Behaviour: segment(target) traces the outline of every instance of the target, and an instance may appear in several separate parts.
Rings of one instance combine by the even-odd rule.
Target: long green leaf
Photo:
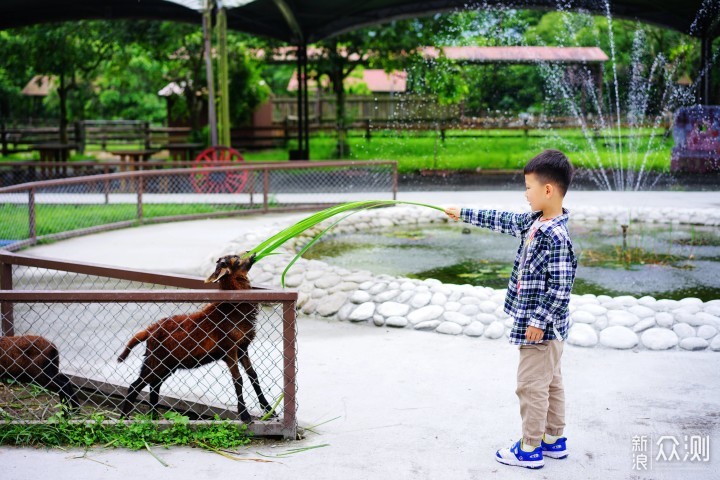
[[[307,217],[293,225],[279,232],[265,240],[248,252],[248,254],[255,254],[256,262],[269,255],[274,254],[275,250],[291,239],[300,235],[322,222],[336,215],[349,211],[354,211],[334,222],[314,237],[291,261],[282,273],[281,282],[284,288],[285,275],[293,264],[315,243],[326,233],[347,217],[357,212],[382,206],[401,204],[407,204],[421,206],[437,210],[444,211],[443,207],[416,202],[389,200],[366,200],[355,202],[349,202],[325,209]]]
[[[281,275],[281,284],[284,289],[285,287],[285,279],[286,275],[289,270],[295,263],[310,247],[326,233],[333,228],[339,223],[343,220],[357,212],[358,211],[353,211],[334,222],[329,226],[319,233],[298,252],[292,260],[288,264],[285,268]]]

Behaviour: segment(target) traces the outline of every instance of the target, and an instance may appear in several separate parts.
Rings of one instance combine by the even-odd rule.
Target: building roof
[[[557,9],[556,0],[484,0],[480,2],[461,0],[373,0],[361,2],[353,0],[228,0],[223,2],[227,7],[229,28],[274,38],[293,43],[310,43],[361,27],[384,23],[396,19],[424,16],[439,12],[478,7],[489,9],[520,8]],[[0,29],[47,22],[86,19],[116,19],[121,18],[170,20],[200,23],[203,0],[86,0],[82,2],[66,0],[3,0],[0,4]],[[574,0],[572,10],[581,10],[604,15],[608,8],[614,17],[633,19],[670,28],[698,37],[705,35],[713,38],[720,35],[720,3],[716,0],[608,0],[607,8],[605,2],[596,0]]]
[[[56,78],[52,76],[40,75],[35,75],[23,89],[21,93],[27,96],[36,96],[43,97],[48,95],[55,86]]]
[[[407,73],[403,71],[395,71],[388,73],[381,69],[365,69],[362,73],[362,79],[351,77],[346,78],[345,84],[365,83],[370,91],[374,93],[400,93],[406,91],[407,81]],[[296,91],[298,87],[297,71],[294,71],[287,87],[287,91]],[[308,90],[316,89],[316,81],[313,79],[308,79]],[[325,87],[329,86],[329,82],[324,76],[320,83]]]
[[[473,46],[462,46],[460,47],[441,47],[448,59],[473,63],[524,63],[539,62],[562,63],[581,63],[604,62],[610,59],[599,47],[541,47],[513,46],[495,47]],[[426,57],[432,58],[438,56],[439,50],[434,47],[425,47],[423,52]]]

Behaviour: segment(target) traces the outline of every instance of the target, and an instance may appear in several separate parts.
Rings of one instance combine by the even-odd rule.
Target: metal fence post
[[[392,162],[392,190],[393,200],[397,200],[398,182],[398,173],[397,162],[395,161],[396,162]]]
[[[142,196],[143,198],[144,182],[144,177],[140,176],[136,177],[137,187],[137,217],[140,221],[143,217],[143,201]]]
[[[110,181],[106,176],[104,182],[104,193],[105,205],[109,204]],[[110,173],[109,171],[109,167],[107,164],[103,166],[103,173],[106,175]]]
[[[75,141],[77,152],[84,155],[85,149],[85,142],[83,125],[82,121],[76,121],[74,124]]]
[[[150,126],[149,122],[143,122],[143,126],[144,148],[148,151],[151,147],[151,141]]]
[[[8,146],[6,136],[6,126],[4,122],[0,124],[0,142],[2,149],[2,154],[3,156],[7,156],[9,152],[8,151]]]
[[[36,219],[35,196],[35,189],[31,188],[28,192],[28,202],[29,238],[34,241],[36,240]]]
[[[2,301],[0,304],[0,315],[2,318],[1,331],[3,336],[10,336],[14,335],[13,309],[14,305],[11,301]],[[0,262],[0,290],[13,290],[12,273],[12,264]]]
[[[263,210],[268,212],[268,204],[269,182],[269,171],[266,167],[263,171]]]
[[[296,435],[296,391],[297,387],[296,382],[296,315],[296,302],[283,302],[283,371],[284,385],[283,389],[284,395],[283,428],[285,438],[294,438]]]

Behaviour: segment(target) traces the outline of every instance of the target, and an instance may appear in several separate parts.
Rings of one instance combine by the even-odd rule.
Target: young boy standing
[[[562,203],[572,177],[573,167],[565,155],[558,150],[545,150],[528,162],[524,169],[526,193],[532,212],[523,214],[452,207],[446,209],[445,213],[453,219],[515,236],[521,239],[507,291],[504,310],[515,320],[508,340],[513,344],[519,345],[519,361],[516,393],[519,398],[523,437],[510,447],[497,450],[495,459],[500,463],[531,468],[542,468],[545,456],[559,459],[568,457],[566,438],[562,436],[565,425],[565,407],[561,368],[563,342],[567,337],[569,325],[568,305],[577,267],[577,262],[567,227],[568,211],[563,208]]]

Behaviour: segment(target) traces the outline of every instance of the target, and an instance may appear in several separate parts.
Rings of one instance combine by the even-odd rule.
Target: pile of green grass
[[[216,418],[213,422],[191,425],[188,417],[172,412],[164,413],[165,424],[160,424],[147,415],[138,415],[130,422],[114,421],[103,413],[97,413],[81,418],[74,416],[69,418],[60,411],[43,423],[11,423],[8,419],[0,424],[0,445],[31,446],[52,446],[89,447],[97,445],[127,448],[133,450],[148,449],[152,446],[194,446],[209,450],[233,448],[246,445],[252,440],[246,425],[239,425]]]

